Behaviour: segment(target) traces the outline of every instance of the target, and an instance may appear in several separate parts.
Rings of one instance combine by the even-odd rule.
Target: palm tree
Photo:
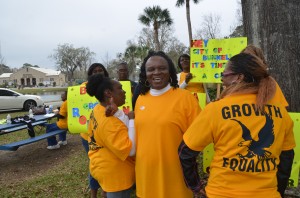
[[[137,46],[135,45],[131,45],[129,46],[125,49],[124,58],[128,64],[129,75],[131,75],[134,71],[135,73],[136,67],[136,61],[135,61],[137,54]]]
[[[153,25],[154,33],[154,37],[156,49],[154,50],[161,50],[161,48],[160,46],[158,32],[161,26],[161,25],[165,24],[169,26],[173,23],[173,20],[171,19],[169,11],[166,9],[163,10],[159,7],[161,6],[154,6],[152,7],[146,7],[144,10],[144,14],[140,15],[138,19],[141,23],[149,27],[150,27],[151,23]]]
[[[139,46],[135,44],[130,44],[125,50],[124,55],[124,59],[128,64],[129,70],[129,74],[134,76],[136,72],[136,66],[141,64],[141,63],[145,57],[146,57],[148,52],[150,48],[146,46]]]
[[[177,0],[176,5],[178,7],[179,7],[185,4],[186,8],[186,15],[187,19],[188,29],[189,36],[190,46],[192,46],[192,38],[193,40],[192,33],[192,29],[190,15],[190,0]],[[200,0],[194,0],[192,1],[196,4],[199,3]]]

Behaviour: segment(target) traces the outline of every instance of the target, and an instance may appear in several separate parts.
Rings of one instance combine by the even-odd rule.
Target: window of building
[[[50,78],[50,81],[54,81],[54,78]]]

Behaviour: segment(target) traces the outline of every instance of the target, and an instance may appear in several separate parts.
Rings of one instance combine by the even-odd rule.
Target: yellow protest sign
[[[132,106],[132,98],[131,85],[130,81],[118,81],[122,84],[122,88],[126,93],[126,97],[125,104],[122,106],[118,108],[122,110],[123,110],[126,115],[127,115],[129,111],[133,111]]]
[[[95,106],[99,103],[97,99],[94,97],[89,96],[86,92],[86,88],[84,83],[83,85],[73,86],[68,88],[68,129],[70,133],[85,133],[87,132],[90,115],[94,107]],[[131,96],[132,98],[130,81],[121,81],[122,87],[123,90],[126,91],[126,100],[124,105],[118,108],[123,110],[126,114],[130,111],[132,110],[132,102]]]
[[[192,40],[192,46],[190,50],[191,59],[190,64],[190,71],[193,75],[191,82],[216,83],[221,83],[221,73],[224,69],[226,64],[231,57],[239,53],[243,49],[247,46],[247,37],[238,37],[240,38],[218,39],[196,40]]]
[[[212,143],[210,144],[204,148],[203,153],[203,170],[205,173],[209,173],[209,171],[210,165],[214,155],[214,144]]]
[[[83,133],[87,132],[90,115],[94,107],[95,106],[99,103],[97,99],[94,97],[89,96],[86,92],[86,88],[85,85],[79,85],[77,86],[73,86],[68,88],[68,129],[70,133]]]
[[[206,105],[206,93],[199,93],[193,92],[195,93],[192,93],[197,100],[199,104],[200,108],[201,106],[202,111]]]
[[[298,185],[298,181],[300,165],[300,113],[294,113],[290,112],[289,114],[294,122],[294,129],[293,127],[295,142],[296,140],[296,146],[294,149],[295,155],[292,168],[291,177],[290,175],[288,186],[291,187],[297,187]]]

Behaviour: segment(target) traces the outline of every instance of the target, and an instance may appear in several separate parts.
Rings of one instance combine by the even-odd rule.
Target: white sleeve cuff
[[[132,127],[133,129],[134,127],[134,119],[130,119],[129,122],[128,128]]]
[[[120,120],[127,126],[128,122],[128,116],[126,115],[125,114],[122,110],[118,109],[118,110],[114,115],[114,117],[118,118]]]
[[[182,89],[185,89],[186,88],[188,84],[184,81],[183,82],[183,83],[178,86]]]

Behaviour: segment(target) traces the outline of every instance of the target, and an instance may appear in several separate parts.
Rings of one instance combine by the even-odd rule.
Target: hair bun
[[[88,81],[86,85],[86,89],[88,94],[91,96],[95,96],[97,92],[98,88],[101,84],[103,80],[103,75],[99,74],[96,74],[88,77]]]

